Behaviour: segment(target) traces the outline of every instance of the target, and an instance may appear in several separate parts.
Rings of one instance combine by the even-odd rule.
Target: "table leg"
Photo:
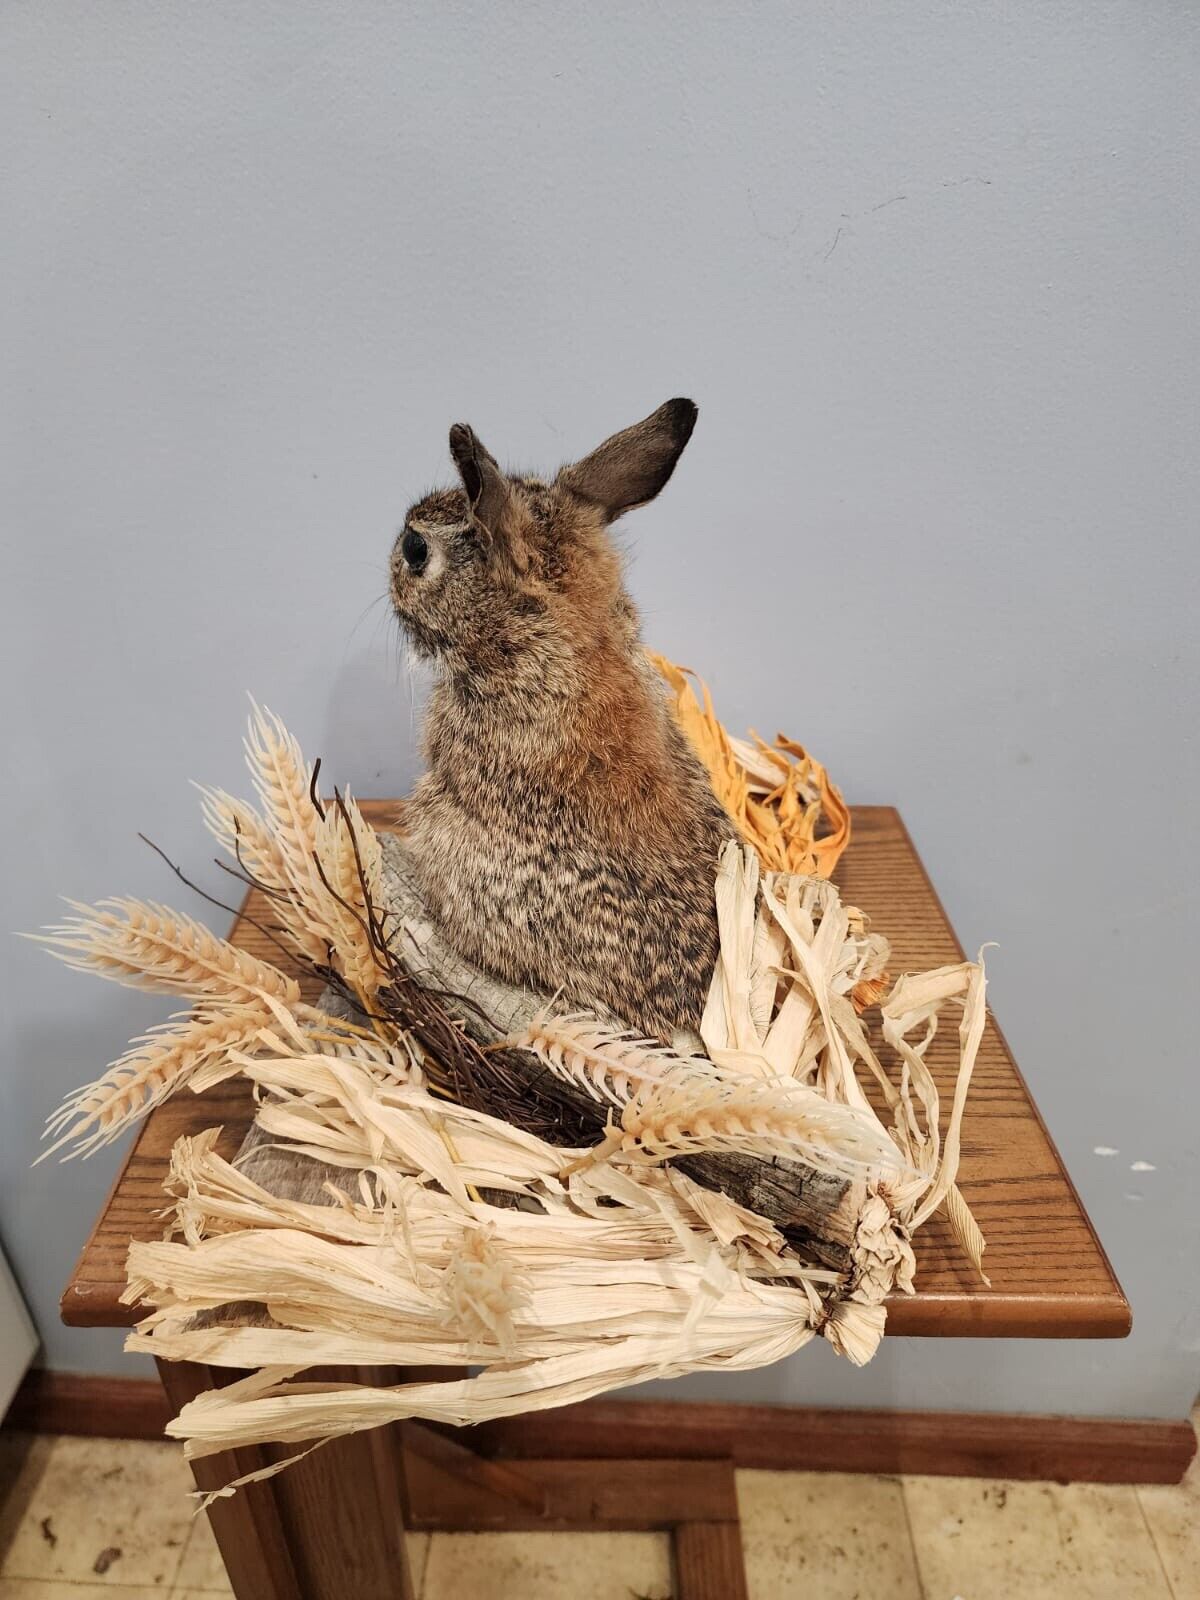
[[[673,1529],[673,1550],[678,1600],[748,1600],[740,1524],[736,1522],[683,1522]]]
[[[397,1480],[397,1429],[380,1428],[336,1439],[270,1479],[240,1488],[233,1496],[212,1502],[208,1514],[237,1600],[387,1600],[413,1600]],[[213,1489],[295,1451],[278,1446],[237,1449],[196,1460],[192,1465],[199,1488]],[[157,1363],[167,1395],[176,1410],[200,1392],[237,1376],[191,1363],[164,1361]]]

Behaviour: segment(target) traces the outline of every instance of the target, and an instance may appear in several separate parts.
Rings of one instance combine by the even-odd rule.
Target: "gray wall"
[[[579,5],[167,4],[8,4],[0,17],[0,147],[3,151],[3,693],[8,815],[0,840],[6,925],[28,929],[54,917],[56,895],[177,894],[134,831],[203,862],[190,777],[237,786],[245,688],[277,708],[329,770],[367,794],[402,792],[415,773],[411,690],[379,597],[391,533],[407,500],[446,473],[446,424],[462,415],[516,462],[551,466],[679,392],[698,398],[702,421],[668,494],[628,523],[632,581],[652,642],[706,674],[732,727],[786,728],[826,758],[852,799],[900,805],[968,948],[993,938],[993,1002],[1135,1306],[1136,1334],[1124,1345],[892,1341],[864,1374],[813,1350],[772,1371],[674,1385],[670,1393],[813,1402],[1181,1415],[1200,1371],[1193,1012],[1196,985],[1195,716],[1198,27],[1185,4]],[[63,970],[15,939],[4,956],[1,1229],[55,1367],[129,1370],[115,1339],[60,1329],[55,1300],[118,1159],[27,1170],[43,1114],[163,1008]]]

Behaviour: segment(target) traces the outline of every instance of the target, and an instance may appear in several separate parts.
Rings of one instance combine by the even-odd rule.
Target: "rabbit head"
[[[690,400],[674,398],[641,422],[612,436],[585,458],[560,470],[552,481],[504,472],[468,425],[456,424],[450,431],[450,452],[459,474],[459,487],[432,492],[410,508],[391,554],[391,595],[397,615],[418,652],[439,659],[454,675],[479,679],[500,673],[553,689],[555,673],[599,644],[631,647],[636,637],[636,620],[622,584],[619,558],[606,529],[622,513],[654,498],[665,485],[694,427],[698,410]]]

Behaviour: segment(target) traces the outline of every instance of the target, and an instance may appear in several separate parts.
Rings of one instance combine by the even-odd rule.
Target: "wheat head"
[[[497,1344],[507,1355],[515,1351],[514,1315],[527,1302],[527,1288],[514,1268],[511,1257],[496,1240],[494,1227],[466,1227],[459,1246],[452,1254],[442,1281],[443,1296],[447,1307],[446,1323],[475,1346]]]
[[[266,888],[279,891],[288,889],[287,868],[277,841],[259,813],[251,805],[232,796],[222,790],[196,785],[201,796],[203,820],[210,834],[232,859],[242,862],[247,873]]]
[[[505,1041],[509,1047],[527,1049],[537,1054],[557,1077],[581,1087],[594,1101],[621,1106],[641,1088],[691,1069],[712,1076],[714,1069],[704,1057],[685,1057],[667,1048],[613,1029],[598,1018],[582,1012],[551,1017],[544,1008],[525,1028]]]
[[[38,1159],[43,1160],[71,1143],[75,1147],[66,1159],[88,1154],[111,1141],[190,1080],[198,1070],[233,1049],[246,1049],[253,1043],[259,1029],[272,1019],[270,1010],[260,999],[224,1008],[206,1008],[183,1019],[174,1019],[142,1036],[94,1082],[76,1091],[47,1121],[46,1136],[60,1135]]]
[[[313,935],[321,935],[329,923],[328,895],[316,863],[321,816],[311,796],[312,773],[297,742],[278,717],[253,702],[245,746],[248,764],[263,811],[263,816],[282,861],[288,887],[296,898],[298,914]]]
[[[314,926],[312,917],[296,897],[283,853],[272,830],[252,806],[222,791],[197,785],[202,796],[202,813],[208,831],[233,860],[271,896],[272,922],[302,957],[314,965],[324,965],[328,959],[328,938]]]
[[[89,905],[67,901],[77,915],[33,938],[48,945],[57,956],[75,969],[95,972],[126,985],[233,1004],[244,1003],[265,992],[289,1004],[298,1002],[300,991],[295,981],[268,963],[218,937],[197,921],[153,902],[116,898]]]
[[[610,1127],[609,1148],[659,1159],[706,1151],[730,1150],[795,1159],[817,1169],[848,1178],[862,1177],[868,1170],[883,1168],[894,1172],[901,1164],[899,1150],[876,1119],[793,1082],[712,1078],[707,1082],[692,1076],[679,1083],[668,1081],[644,1087],[621,1109],[619,1128]]]

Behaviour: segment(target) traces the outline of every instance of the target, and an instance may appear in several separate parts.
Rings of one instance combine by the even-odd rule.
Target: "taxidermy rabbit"
[[[565,1005],[601,1006],[641,1034],[663,1038],[697,1028],[718,949],[713,884],[720,846],[734,829],[670,710],[662,683],[642,651],[637,613],[622,580],[621,561],[606,529],[621,514],[654,498],[667,482],[696,422],[697,408],[689,399],[673,399],[549,481],[504,472],[466,424],[450,429],[450,449],[462,487],[433,492],[410,508],[391,555],[391,591],[396,612],[416,651],[435,662],[436,678],[423,729],[427,763],[406,813],[413,866],[430,912],[458,951],[499,978],[559,995]]]

